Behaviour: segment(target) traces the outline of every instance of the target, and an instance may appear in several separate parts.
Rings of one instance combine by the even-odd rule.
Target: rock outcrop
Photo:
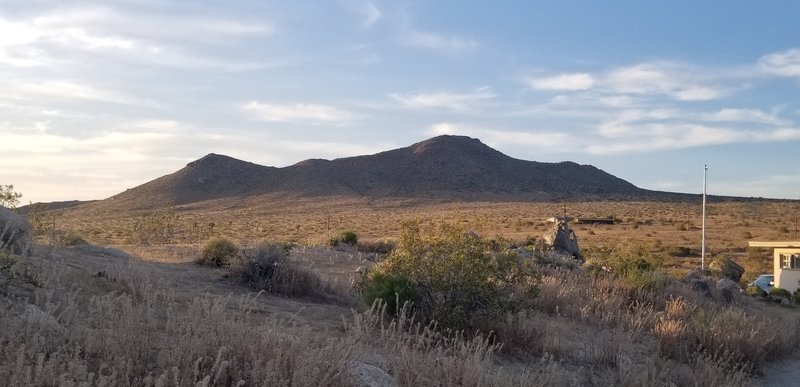
[[[709,264],[709,268],[713,271],[719,272],[721,277],[729,279],[736,283],[740,282],[745,270],[744,268],[735,262],[728,258],[720,260],[715,260]]]
[[[544,235],[545,242],[556,252],[568,255],[583,262],[583,260],[578,244],[578,238],[574,231],[569,226],[568,220],[565,218],[553,218],[554,226],[549,232]]]

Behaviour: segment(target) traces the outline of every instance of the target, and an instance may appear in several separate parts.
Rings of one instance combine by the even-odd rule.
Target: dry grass
[[[416,217],[424,221],[446,218],[458,218],[470,229],[487,236],[497,235],[514,240],[524,240],[530,236],[540,237],[550,226],[543,219],[564,213],[564,205],[569,215],[581,217],[615,217],[623,221],[619,225],[575,225],[582,247],[607,245],[610,241],[625,240],[649,246],[670,266],[684,267],[697,265],[699,256],[682,257],[669,254],[681,248],[699,250],[700,203],[637,202],[503,203],[475,202],[442,202],[399,199],[373,200],[345,197],[309,198],[272,195],[242,199],[227,199],[176,207],[179,225],[175,242],[195,244],[214,236],[220,235],[242,242],[266,239],[297,242],[302,245],[325,245],[337,230],[348,229],[355,231],[364,243],[396,237],[401,221]],[[769,201],[709,203],[708,211],[708,245],[711,255],[722,254],[739,259],[745,258],[747,241],[751,239],[784,239],[797,237],[793,218],[785,215],[799,213],[798,204],[791,202]],[[143,214],[114,212],[100,213],[89,208],[77,207],[50,214],[59,230],[74,230],[91,242],[105,245],[126,243],[137,220]],[[753,265],[753,270],[761,270],[765,265]],[[766,253],[761,258],[768,262]]]
[[[261,294],[224,277],[225,271],[191,264],[200,255],[199,243],[212,235],[223,235],[241,242],[268,239],[302,242],[286,260],[314,274],[319,288],[347,289],[355,272],[372,264],[376,255],[352,249],[323,249],[333,230],[353,228],[362,240],[372,241],[395,237],[400,220],[416,217],[422,219],[457,218],[470,229],[515,240],[541,235],[548,226],[540,219],[563,212],[561,203],[472,203],[452,204],[393,201],[375,202],[341,198],[329,202],[300,198],[293,202],[230,203],[223,211],[199,205],[177,209],[182,225],[214,223],[214,231],[175,245],[119,246],[135,257],[92,246],[41,251],[23,262],[40,268],[44,289],[18,285],[0,299],[0,379],[10,385],[238,385],[357,385],[350,375],[353,364],[369,364],[386,371],[399,385],[486,386],[618,385],[623,386],[745,386],[767,363],[794,355],[799,346],[800,310],[746,299],[729,303],[714,294],[709,299],[665,275],[647,279],[648,286],[608,273],[593,274],[559,267],[558,262],[537,266],[543,278],[533,309],[500,321],[487,321],[466,332],[442,331],[434,325],[419,325],[407,312],[392,322],[379,308],[354,305],[355,313],[332,298]],[[581,246],[602,246],[613,240],[625,239],[647,245],[665,267],[696,265],[694,257],[666,257],[672,246],[696,247],[699,206],[667,203],[569,203],[568,212],[582,216],[615,216],[626,221],[620,225],[577,225]],[[791,204],[775,202],[713,203],[710,208],[712,251],[744,258],[747,239],[784,238],[785,214],[795,211]],[[123,241],[136,213],[126,217],[75,212],[57,218],[62,230],[75,230],[86,239],[108,243]]]
[[[377,305],[362,312],[344,315],[345,326],[322,329],[262,312],[262,304],[271,296],[251,293],[191,296],[147,270],[146,262],[129,261],[126,265],[113,265],[102,275],[86,275],[83,261],[59,259],[59,249],[37,262],[44,271],[45,289],[28,289],[18,294],[21,298],[1,298],[0,319],[0,378],[13,385],[237,385],[242,381],[247,384],[356,386],[350,375],[353,362],[373,365],[388,372],[399,385],[483,386],[614,385],[745,385],[751,382],[744,368],[731,366],[738,359],[704,350],[685,360],[662,349],[671,342],[684,342],[699,309],[707,312],[709,340],[722,340],[721,344],[705,342],[708,347],[757,349],[777,345],[773,340],[758,348],[764,323],[790,330],[790,319],[775,312],[775,320],[765,320],[736,306],[710,308],[689,297],[657,300],[664,295],[634,295],[631,289],[610,278],[594,278],[585,287],[568,280],[581,272],[553,270],[545,276],[538,309],[493,325],[495,333],[439,331],[435,324],[421,325],[407,311],[391,321]],[[797,343],[789,343],[759,354],[768,357],[791,352]],[[664,323],[668,321],[683,322],[682,330]],[[191,265],[197,270],[216,271]],[[568,279],[554,281],[558,275]]]

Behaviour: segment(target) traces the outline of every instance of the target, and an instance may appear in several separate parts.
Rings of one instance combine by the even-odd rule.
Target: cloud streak
[[[396,93],[389,94],[391,98],[401,103],[404,107],[412,109],[444,109],[459,112],[465,112],[479,107],[495,98],[496,96],[489,87],[482,87],[469,92],[436,91],[434,92],[422,92],[402,94]]]
[[[285,104],[280,104],[255,101],[251,101],[243,106],[243,109],[260,121],[296,124],[327,125],[340,126],[348,124],[360,118],[360,116],[350,111],[328,105],[307,103]]]
[[[410,30],[405,33],[402,39],[403,43],[409,46],[439,52],[444,52],[452,54],[465,53],[475,51],[479,46],[478,41],[472,38],[467,38],[456,36],[450,36],[443,34],[433,32],[418,30]]]
[[[596,81],[592,75],[585,73],[575,73],[573,74],[563,74],[542,78],[529,78],[528,83],[531,88],[536,90],[559,91],[574,91],[591,89]]]

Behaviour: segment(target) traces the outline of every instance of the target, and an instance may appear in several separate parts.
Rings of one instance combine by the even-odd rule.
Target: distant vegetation
[[[506,315],[517,311],[536,296],[538,279],[537,273],[514,253],[497,248],[489,241],[455,223],[443,222],[423,227],[419,222],[410,221],[403,224],[396,249],[370,271],[358,286],[369,304],[379,297],[389,303],[390,311],[395,312],[406,302],[412,302],[418,316],[427,320],[435,320],[449,327],[462,328],[471,324],[478,315],[496,320],[504,319]]]

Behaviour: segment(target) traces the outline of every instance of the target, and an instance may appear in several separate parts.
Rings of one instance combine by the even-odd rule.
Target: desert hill
[[[180,205],[216,199],[276,194],[287,194],[307,196],[352,196],[372,198],[415,198],[419,199],[511,201],[642,199],[662,199],[676,195],[645,190],[590,165],[580,165],[573,162],[545,163],[512,158],[484,144],[480,140],[463,136],[444,135],[432,138],[406,147],[370,155],[343,158],[331,160],[311,159],[283,168],[267,167],[213,153],[190,163],[179,171],[156,179],[107,199],[119,207],[137,209],[173,204]]]

